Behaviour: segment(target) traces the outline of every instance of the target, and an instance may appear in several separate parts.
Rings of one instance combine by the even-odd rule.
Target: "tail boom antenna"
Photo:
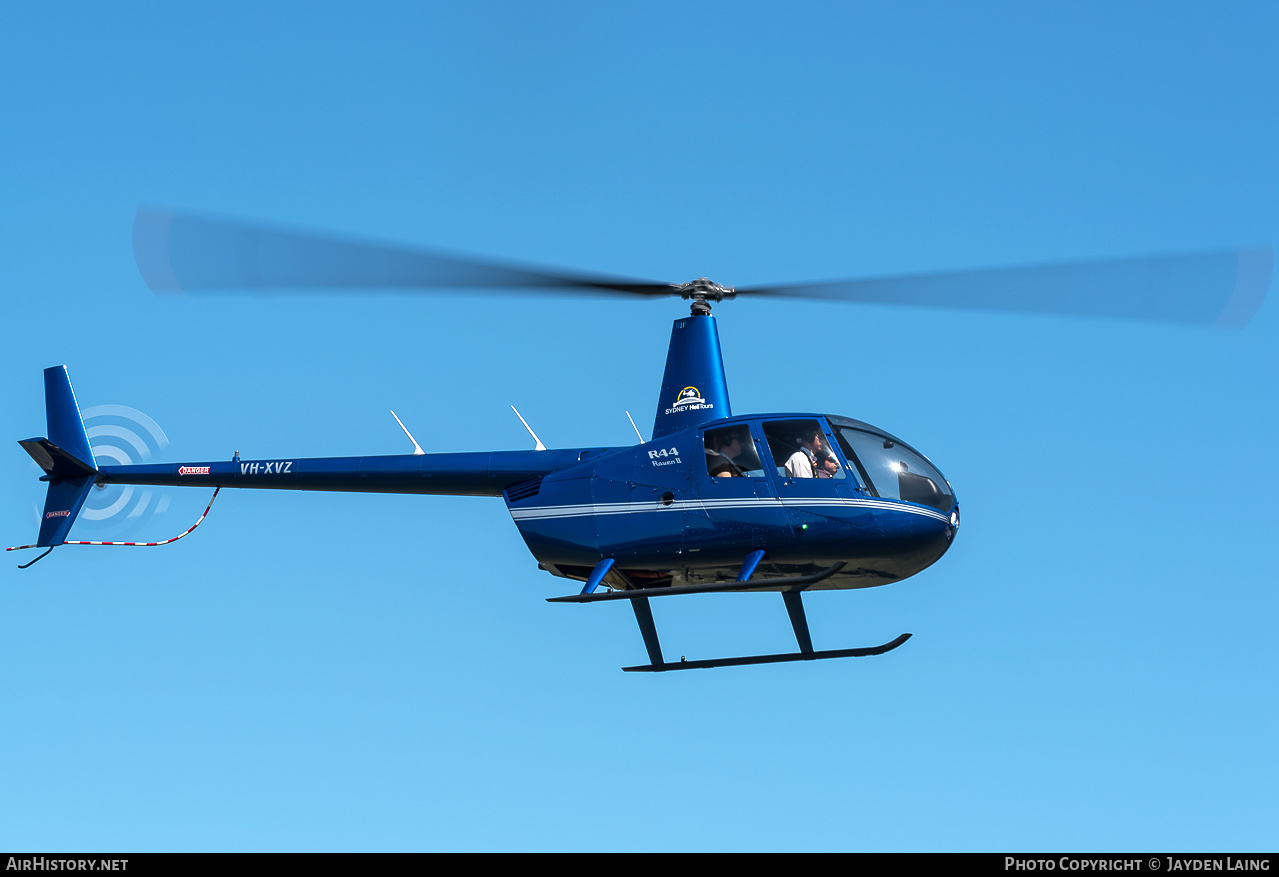
[[[635,423],[629,411],[625,411],[626,414],[641,444],[645,443],[643,437]]]
[[[392,409],[390,412],[397,423],[412,443],[414,448],[414,455],[423,455],[426,453],[400,420]],[[238,451],[237,456],[238,459]]]
[[[518,411],[515,406],[511,405],[512,410],[516,415],[535,442],[535,451],[545,451],[547,448]]]

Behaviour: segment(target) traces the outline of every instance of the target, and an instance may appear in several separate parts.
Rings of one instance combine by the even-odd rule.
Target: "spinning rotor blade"
[[[220,290],[357,289],[422,290],[457,288],[658,296],[705,297],[715,301],[740,295],[763,295],[930,307],[1136,319],[1242,328],[1260,308],[1271,281],[1274,254],[1269,248],[1075,262],[727,289],[704,281],[680,285],[515,265],[476,257],[464,257],[199,216],[143,206],[136,213],[133,236],[135,260],[148,286],[155,292]]]
[[[463,257],[198,216],[143,206],[136,213],[133,231],[134,259],[147,285],[156,293],[205,290],[366,289],[417,290],[455,288],[532,289],[601,294],[680,295],[679,290],[669,284],[524,267],[471,257]]]
[[[1260,307],[1272,280],[1273,252],[1269,247],[1190,254],[1078,262],[784,285],[737,288],[736,295],[786,296],[929,307],[1126,318],[1242,328]]]

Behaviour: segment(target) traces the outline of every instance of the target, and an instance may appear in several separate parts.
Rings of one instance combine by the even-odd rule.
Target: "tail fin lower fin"
[[[41,548],[63,544],[75,520],[95,481],[95,475],[86,475],[76,478],[67,478],[51,481],[48,490],[38,539],[36,545]]]

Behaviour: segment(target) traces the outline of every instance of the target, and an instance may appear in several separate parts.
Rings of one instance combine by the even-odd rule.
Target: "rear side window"
[[[704,438],[704,447],[708,474],[714,477],[763,477],[765,473],[751,436],[749,427],[745,424],[736,424],[706,431]]]

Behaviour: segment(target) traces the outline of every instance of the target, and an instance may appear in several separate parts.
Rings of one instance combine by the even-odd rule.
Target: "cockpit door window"
[[[779,478],[787,480],[844,480],[847,476],[845,466],[829,439],[827,432],[821,422],[815,419],[797,419],[778,421],[766,421],[762,426]]]

